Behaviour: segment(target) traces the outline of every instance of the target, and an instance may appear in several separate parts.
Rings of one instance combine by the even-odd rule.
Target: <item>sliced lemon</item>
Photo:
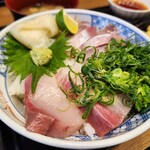
[[[65,30],[73,34],[76,34],[78,31],[78,23],[70,16],[63,10],[63,9],[59,11],[56,15],[56,22],[59,28],[63,31]]]

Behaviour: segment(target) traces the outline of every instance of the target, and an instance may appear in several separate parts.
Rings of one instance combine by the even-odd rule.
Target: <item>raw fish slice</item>
[[[127,115],[131,109],[132,106],[126,106],[123,101],[123,99],[127,99],[125,100],[129,102],[130,101],[132,100],[129,100],[129,98],[122,94],[119,94],[115,95],[114,99],[115,99],[114,103],[112,103],[114,104],[108,107],[110,111],[111,110],[119,117],[122,122],[127,116]],[[132,104],[133,103],[129,104],[132,105]]]
[[[117,39],[122,39],[122,37],[120,35],[116,34],[108,33],[104,33],[106,34],[100,34],[95,36],[86,42],[82,45],[82,48],[89,46],[92,46],[97,47],[105,45],[109,43],[112,38]]]
[[[51,118],[52,117],[54,122],[50,123],[49,126],[48,131],[46,135],[48,135],[54,137],[65,137],[75,133],[82,125],[82,124],[86,121],[82,119],[82,113],[74,103],[69,102],[65,95],[57,85],[55,77],[50,77],[46,75],[42,76],[38,83],[36,90],[36,91],[33,95],[31,92],[31,86],[30,88],[31,82],[31,77],[28,78],[25,83],[26,84],[25,89],[26,112],[27,126],[29,123],[31,118],[36,125],[36,118],[37,120],[36,116],[34,121],[32,117],[30,111],[29,113],[30,107],[34,107],[39,109],[38,110],[36,112],[47,116]],[[44,122],[48,118],[44,118],[44,121],[43,120],[41,120],[42,124],[47,124],[47,122]],[[33,106],[29,104],[32,102]],[[39,121],[39,116],[38,118],[38,123]],[[61,128],[57,127],[61,126]],[[30,103],[27,103],[29,101]]]
[[[93,48],[89,48],[86,50],[86,54],[84,64],[87,60],[87,59],[91,57],[94,53],[95,52]],[[104,52],[106,51],[106,45],[103,45],[96,48],[97,53]]]
[[[67,125],[62,123],[64,122],[57,120],[55,120],[52,125],[50,129],[47,134],[47,136],[54,137],[55,138],[59,137],[60,138],[69,137],[69,136],[74,134],[81,128],[78,126],[75,127],[74,125],[70,126],[72,125],[65,126]],[[75,117],[73,116],[72,116],[73,118]]]
[[[84,43],[82,44],[81,49],[85,48],[83,47],[92,46],[97,47],[105,45],[109,43],[112,38],[117,39],[123,39],[123,37],[119,35],[116,28],[113,24],[110,24],[108,25],[104,28],[98,31],[97,35],[96,35],[88,40]]]
[[[101,137],[103,136],[110,131],[116,127],[121,123],[117,116],[112,112],[114,111],[111,111],[106,107],[97,103],[92,110],[88,118],[88,121],[93,128],[94,128],[96,133]]]
[[[39,108],[38,108],[32,103],[30,95],[31,95],[30,87],[31,85],[31,78],[32,77],[28,78],[28,82],[26,82],[25,87],[26,91],[25,89],[25,103],[26,109],[25,113],[26,123],[26,129],[30,131],[45,135],[46,135],[49,130],[49,129],[51,125],[55,119],[49,115],[44,111]]]
[[[71,38],[68,42],[68,45],[70,45],[74,47],[74,48],[78,48],[88,40],[93,37],[97,34],[97,30],[96,27],[88,27],[82,30]]]
[[[26,116],[32,116],[32,119],[31,117],[27,120],[26,129],[30,131],[44,135],[47,135],[48,132],[51,127],[52,123],[53,125],[54,118],[53,118],[49,116],[47,116],[41,113],[33,113],[33,111],[31,112],[28,111],[28,115]]]
[[[114,96],[114,101],[113,105],[107,107],[97,103],[92,110],[92,111],[88,118],[88,121],[95,130],[97,134],[101,137],[102,137],[109,132],[120,125],[123,121],[131,109],[130,107],[126,106],[123,105],[122,101],[123,95],[119,95],[121,94]]]
[[[66,92],[69,90],[70,90],[71,86],[71,84],[69,80],[68,74],[70,70],[68,67],[62,67],[64,68],[60,68],[57,73],[56,75],[56,79],[58,86]],[[82,64],[75,62],[73,66],[72,65],[72,70],[76,72],[77,73],[81,72],[81,70]],[[75,76],[75,74],[71,72],[70,75],[71,73],[71,78],[76,85],[81,85],[81,80]]]

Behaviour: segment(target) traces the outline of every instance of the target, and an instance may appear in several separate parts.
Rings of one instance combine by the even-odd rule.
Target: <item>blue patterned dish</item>
[[[41,135],[34,133],[29,132],[25,129],[24,124],[25,126],[25,121],[23,113],[23,104],[14,98],[10,97],[8,90],[9,84],[8,68],[3,63],[4,55],[2,54],[4,49],[1,46],[3,42],[5,36],[11,27],[18,23],[26,20],[31,19],[40,15],[52,13],[53,15],[58,11],[51,11],[37,14],[26,17],[10,25],[0,32],[0,38],[0,119],[11,128],[22,135],[29,138],[33,140],[47,145],[59,147],[63,148],[86,149],[90,149],[106,147],[112,146],[126,141],[131,139],[141,134],[150,128],[150,111],[144,114],[137,114],[109,133],[103,138],[98,137],[97,135],[93,134],[93,137],[85,136],[72,136],[68,138],[64,139],[60,139],[52,138]],[[131,37],[131,35],[135,34],[139,43],[144,41],[148,41],[150,39],[143,32],[132,25],[118,18],[105,14],[92,11],[84,10],[72,9],[68,9],[67,12],[77,19],[82,21],[89,22],[93,26],[97,26],[99,29],[104,27],[111,23],[113,23],[118,29],[120,34],[127,38]]]

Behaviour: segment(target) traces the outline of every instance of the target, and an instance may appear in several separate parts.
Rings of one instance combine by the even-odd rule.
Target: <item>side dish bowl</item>
[[[23,107],[22,103],[18,101],[11,97],[8,91],[9,84],[8,67],[4,65],[3,61],[4,59],[2,44],[7,32],[16,24],[45,14],[55,14],[59,11],[55,10],[56,11],[49,11],[36,14],[23,18],[15,22],[8,26],[0,32],[0,118],[5,124],[18,133],[30,139],[40,143],[48,145],[62,148],[79,149],[90,149],[107,147],[116,145],[132,139],[133,138],[141,134],[150,128],[150,110],[146,113],[140,114],[136,114],[127,120],[122,124],[102,138],[101,138],[96,135],[92,138],[86,135],[87,136],[72,136],[68,138],[62,139],[48,137],[38,134],[30,132],[25,129],[25,119],[23,113],[22,114]],[[117,27],[119,34],[127,38],[131,37],[133,34],[136,35],[136,38],[139,43],[145,41],[149,41],[149,37],[140,30],[134,26],[127,22],[118,18],[102,13],[87,10],[73,9],[66,9],[65,11],[72,16],[81,21],[90,23],[91,26],[95,26],[100,29],[106,26],[111,23]]]
[[[51,10],[63,8],[77,8],[79,3],[79,1],[77,0],[62,0],[64,1],[60,0],[37,0],[39,1],[35,0],[23,0],[19,2],[20,1],[14,0],[5,0],[5,4],[9,10],[10,10],[13,15],[14,19],[16,20],[22,17],[35,13],[48,10]]]
[[[115,14],[119,16],[117,17],[120,17],[126,19],[131,19],[129,20],[134,19],[139,19],[144,17],[148,17],[146,16],[150,15],[150,1],[144,0],[140,0],[140,2],[142,2],[149,8],[146,10],[141,10],[131,9],[121,6],[117,4],[112,0],[108,0],[110,7]]]

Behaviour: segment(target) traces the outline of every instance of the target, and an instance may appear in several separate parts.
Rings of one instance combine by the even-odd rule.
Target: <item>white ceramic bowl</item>
[[[63,148],[78,149],[90,149],[107,147],[122,143],[131,139],[141,134],[150,128],[150,111],[144,114],[137,114],[135,115],[117,128],[109,133],[103,138],[101,138],[96,135],[95,134],[92,140],[89,136],[72,136],[68,138],[64,139],[60,139],[48,137],[38,134],[27,131],[24,126],[25,124],[25,120],[24,116],[22,112],[22,104],[10,97],[8,90],[9,82],[7,71],[8,67],[3,64],[4,57],[2,53],[4,49],[1,47],[4,38],[6,34],[10,29],[13,26],[20,22],[22,22],[44,14],[54,14],[58,11],[48,11],[50,12],[45,12],[29,16],[17,21],[10,25],[0,32],[0,119],[13,130],[26,137],[37,142],[52,146]],[[65,10],[71,15],[75,17],[79,20],[89,22],[92,26],[96,26],[99,28],[104,28],[107,24],[113,23],[118,29],[119,33],[127,38],[131,37],[131,35],[135,34],[137,38],[138,42],[147,41],[150,39],[140,30],[127,22],[115,17],[102,13],[91,11],[86,10],[70,9]]]
[[[150,2],[149,0],[139,0],[142,2],[149,8],[148,10],[136,10],[123,7],[119,5],[114,2],[112,1],[114,0],[108,0],[108,1],[110,5],[110,7],[115,14],[119,17],[121,17],[125,19],[131,19],[129,20],[134,19],[140,19],[144,17],[148,17],[146,16],[150,15]]]

